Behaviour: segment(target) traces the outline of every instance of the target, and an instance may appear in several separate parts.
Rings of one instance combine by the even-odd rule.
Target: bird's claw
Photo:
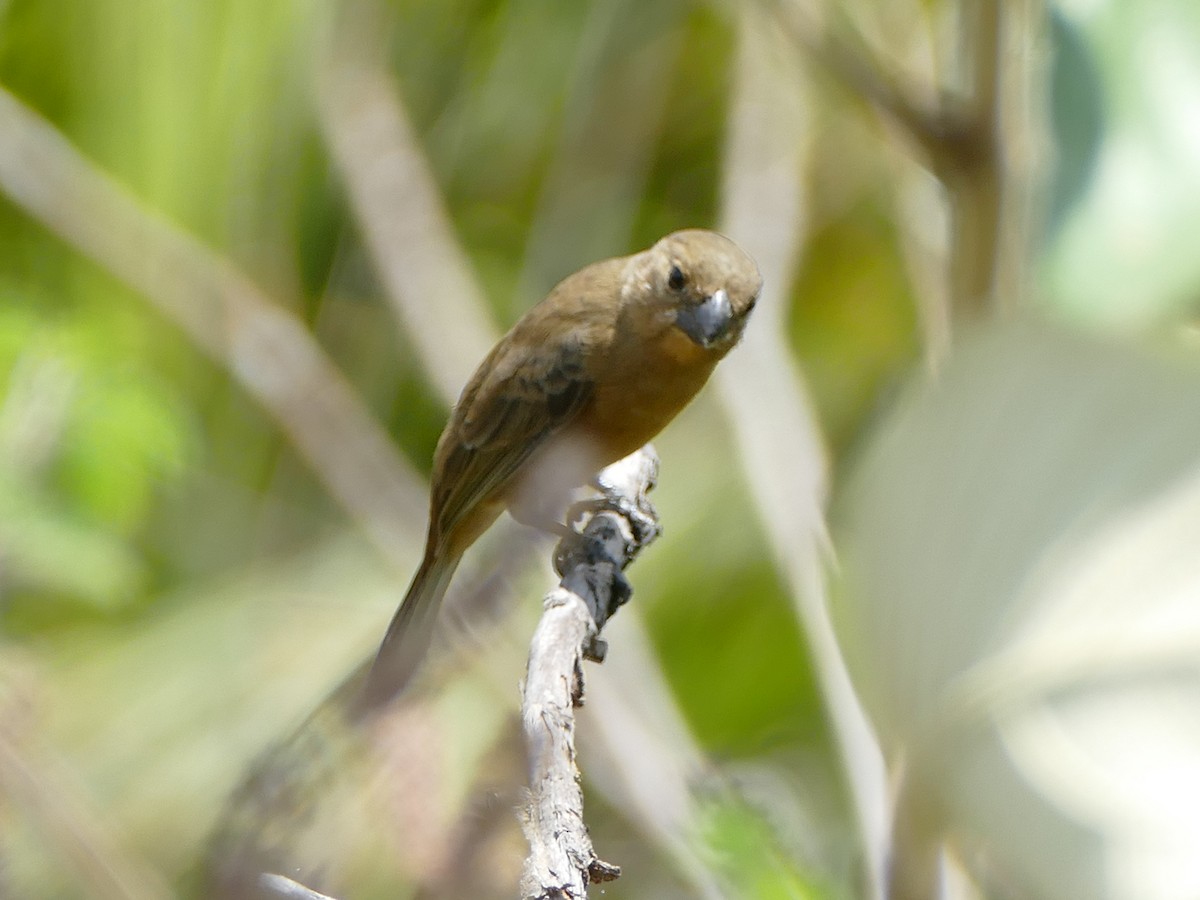
[[[581,557],[585,559],[591,555],[587,550],[586,545],[592,542],[588,536],[568,525],[562,535],[554,551],[553,564],[556,572],[561,576],[565,576],[570,569]]]
[[[624,495],[607,488],[603,483],[597,483],[597,487],[602,491],[601,495],[579,501],[569,508],[567,518],[568,524],[572,526],[587,516],[603,512],[612,512],[626,519],[630,525],[635,543],[640,546],[651,542],[661,534],[661,528],[656,510],[647,497],[641,495],[635,503]]]

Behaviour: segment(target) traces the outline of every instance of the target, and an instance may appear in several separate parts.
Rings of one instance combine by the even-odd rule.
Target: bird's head
[[[761,291],[762,279],[756,264],[737,244],[720,234],[706,230],[690,229],[669,234],[639,256],[634,270],[637,286],[660,320],[669,328],[677,329],[699,348],[722,355],[736,344]]]

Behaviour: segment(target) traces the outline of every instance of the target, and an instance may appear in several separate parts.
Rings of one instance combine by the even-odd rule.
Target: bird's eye
[[[671,290],[678,291],[684,287],[686,280],[684,273],[678,265],[673,265],[670,270],[668,276],[668,285]]]

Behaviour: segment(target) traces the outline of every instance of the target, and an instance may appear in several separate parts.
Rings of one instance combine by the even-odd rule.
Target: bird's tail
[[[269,749],[254,763],[222,813],[208,855],[206,876],[216,895],[241,900],[277,895],[261,890],[263,873],[297,871],[290,847],[306,829],[312,830],[322,796],[357,759],[364,721],[406,689],[419,667],[429,645],[440,604],[460,557],[427,552],[425,557],[391,623],[374,661],[359,668],[294,732]]]
[[[460,559],[460,554],[437,553],[429,549],[415,575],[401,604],[392,619],[368,674],[362,690],[350,710],[352,717],[365,715],[380,708],[405,689],[415,674],[429,647],[441,602]]]

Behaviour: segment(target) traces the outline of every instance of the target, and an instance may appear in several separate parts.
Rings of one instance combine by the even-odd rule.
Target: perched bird
[[[667,235],[644,252],[594,263],[566,278],[517,322],[484,359],[464,389],[438,442],[433,465],[429,529],[423,559],[380,647],[359,700],[362,708],[376,707],[405,688],[425,654],[442,597],[463,554],[506,508],[517,521],[559,533],[572,490],[588,483],[600,470],[649,442],[699,392],[717,363],[738,341],[763,284],[755,262],[729,238],[706,230],[684,230]]]
[[[355,672],[290,736],[263,754],[234,792],[220,820],[210,847],[207,872],[213,897],[261,897],[263,873],[301,871],[309,861],[294,859],[288,835],[311,819],[317,796],[340,775],[347,747],[366,718],[407,686],[425,654],[441,599],[464,551],[481,535],[506,507],[517,520],[563,534],[563,518],[572,490],[591,481],[603,467],[626,456],[653,438],[699,391],[719,360],[738,342],[762,285],[756,264],[729,239],[709,231],[687,230],[669,235],[644,252],[591,264],[560,283],[498,342],[466,385],[440,439],[434,457],[429,528],[423,560],[367,674]]]

